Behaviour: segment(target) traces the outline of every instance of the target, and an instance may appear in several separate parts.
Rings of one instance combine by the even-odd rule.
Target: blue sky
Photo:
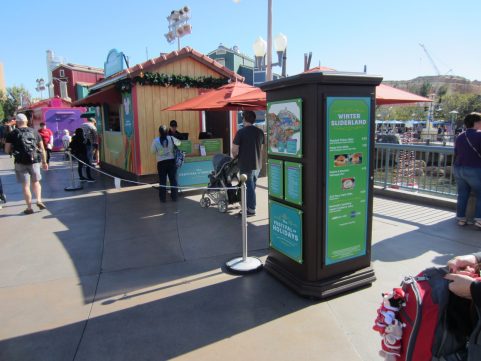
[[[18,0],[2,2],[0,29],[2,36],[0,43],[0,60],[3,64],[7,86],[23,85],[35,96],[36,78],[47,78],[46,61],[46,50],[51,49],[58,55],[73,63],[102,67],[109,50],[115,47],[129,56],[132,65],[146,60],[146,47],[150,58],[160,53],[176,50],[177,44],[168,44],[164,37],[167,30],[166,16],[174,9],[187,5],[191,8],[193,33],[183,38],[180,45],[190,46],[203,53],[211,52],[221,43],[229,47],[237,45],[243,53],[253,57],[252,44],[258,36],[267,37],[267,0],[211,0],[155,1],[147,0],[139,1],[103,0],[65,1],[53,0],[33,1]],[[435,71],[419,44],[424,43],[443,75],[449,71],[472,80],[481,80],[481,28],[479,21],[481,2],[474,0],[453,1],[449,0],[407,0],[394,2],[377,0],[339,0],[335,1],[307,0],[273,0],[273,36],[282,31],[288,38],[287,73],[293,75],[303,71],[303,54],[311,50],[313,54],[311,66],[322,65],[348,71],[361,71],[366,63],[369,73],[382,75],[386,80],[404,80],[423,75],[435,75]]]

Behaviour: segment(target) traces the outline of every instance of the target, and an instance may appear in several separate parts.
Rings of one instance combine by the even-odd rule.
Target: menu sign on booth
[[[302,205],[302,164],[293,162],[285,162],[284,167],[285,189],[285,200],[298,205]]]
[[[269,195],[273,196],[280,199],[283,199],[284,195],[283,168],[283,161],[273,159],[269,159],[268,164],[268,189]]]
[[[371,97],[326,97],[326,147],[325,151],[326,177],[325,195],[326,199],[326,221],[325,264],[328,265],[365,255],[366,251],[368,224],[368,207],[370,128]]]

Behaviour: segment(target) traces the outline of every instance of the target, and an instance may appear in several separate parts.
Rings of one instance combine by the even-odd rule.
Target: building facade
[[[104,78],[104,70],[99,68],[88,66],[69,63],[58,65],[52,72],[52,79],[54,92],[54,96],[69,100],[74,102],[87,96],[88,92],[88,87],[96,83]]]

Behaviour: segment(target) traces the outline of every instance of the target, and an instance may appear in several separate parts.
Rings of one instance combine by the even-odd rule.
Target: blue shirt
[[[456,140],[455,145],[455,166],[463,166],[470,167],[481,168],[481,132],[477,131],[471,128],[460,134]],[[476,149],[479,154],[479,156],[473,148],[473,147]],[[467,136],[470,142],[466,139]],[[472,144],[470,146],[469,142]]]

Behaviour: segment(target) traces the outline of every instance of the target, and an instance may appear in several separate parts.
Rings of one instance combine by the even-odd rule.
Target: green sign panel
[[[188,140],[182,140],[180,145],[178,147],[179,149],[187,154],[191,154],[192,152],[192,141]]]
[[[132,136],[133,132],[133,118],[134,120],[132,104],[131,95],[130,93],[124,92],[122,95],[123,114],[124,122],[124,131],[127,137],[129,138]]]
[[[268,154],[294,157],[298,158],[302,157],[302,99],[294,99],[267,103],[267,113],[266,117],[267,121]]]
[[[284,195],[283,172],[283,163],[281,160],[269,159],[268,164],[268,189],[269,195],[282,199],[283,199]]]
[[[326,235],[325,264],[328,265],[365,255],[366,251],[368,216],[369,163],[371,98],[367,97],[327,97],[326,102],[327,111],[325,152],[326,158],[326,191],[325,195],[326,203]]]
[[[302,205],[302,164],[298,163],[290,162],[285,162],[284,167],[285,189],[285,200],[294,203],[298,205]]]
[[[183,165],[179,168],[177,172],[178,182],[179,186],[204,186],[208,184],[209,180],[209,175],[213,170],[212,160],[211,157],[197,157],[193,158],[187,158]]]
[[[208,155],[218,154],[223,152],[222,145],[222,139],[218,138],[220,139],[207,139],[199,140],[199,143],[205,147],[206,153]]]
[[[270,246],[290,258],[299,263],[303,263],[302,252],[302,211],[296,209],[273,201],[269,201],[269,216],[270,238]]]

